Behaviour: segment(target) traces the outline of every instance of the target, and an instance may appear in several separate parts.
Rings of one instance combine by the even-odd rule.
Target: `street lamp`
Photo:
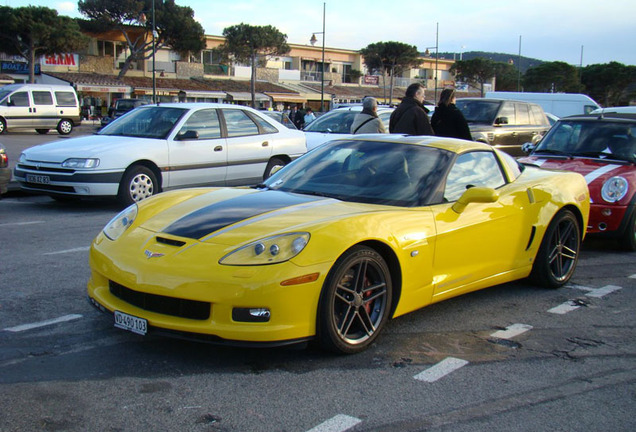
[[[157,35],[155,23],[155,0],[152,0],[152,74],[153,96],[153,103],[157,104],[156,95],[156,83],[155,56],[155,42]]]
[[[325,21],[326,1],[323,5],[323,21],[322,32],[314,32],[310,40],[310,44],[311,43],[313,47],[317,41],[316,34],[322,34],[322,54],[321,77],[321,104],[320,111],[324,113],[324,79],[325,57]]]
[[[425,52],[425,56],[429,56],[430,54],[430,49],[435,49],[435,77],[434,75],[435,91],[434,102],[437,103],[437,99],[438,77],[438,59],[439,61],[438,53],[438,41],[439,27],[439,23],[436,23],[436,45],[433,47],[427,47]]]

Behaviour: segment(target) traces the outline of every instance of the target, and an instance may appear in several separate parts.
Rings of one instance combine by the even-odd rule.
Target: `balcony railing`
[[[176,71],[176,62],[155,61],[155,71],[161,71],[169,73],[175,73]],[[151,59],[146,62],[148,72],[152,72],[152,68],[153,64]]]

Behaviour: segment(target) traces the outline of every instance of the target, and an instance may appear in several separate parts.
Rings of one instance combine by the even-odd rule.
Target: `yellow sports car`
[[[390,317],[396,317],[438,301],[497,284],[528,277],[547,288],[565,285],[574,272],[589,213],[589,192],[584,178],[578,173],[548,171],[519,165],[513,158],[484,144],[436,137],[407,137],[375,134],[334,141],[311,151],[254,188],[198,188],[165,193],[128,207],[113,219],[95,239],[90,250],[91,275],[87,290],[92,304],[114,316],[114,326],[141,334],[156,333],[213,342],[265,346],[290,344],[316,338],[324,348],[343,353],[357,353],[372,344]]]

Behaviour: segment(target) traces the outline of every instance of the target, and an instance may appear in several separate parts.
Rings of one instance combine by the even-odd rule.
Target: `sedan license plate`
[[[49,176],[39,175],[27,174],[26,176],[26,180],[28,183],[45,184],[50,184],[50,178]]]
[[[130,331],[137,334],[141,335],[145,335],[147,332],[147,320],[120,312],[121,311],[115,311],[114,314],[115,322],[114,326],[121,329]]]

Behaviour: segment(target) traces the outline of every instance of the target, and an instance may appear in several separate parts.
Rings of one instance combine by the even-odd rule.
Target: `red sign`
[[[44,65],[59,66],[77,66],[78,61],[76,60],[77,54],[72,54],[66,53],[68,54],[57,54],[44,56]]]
[[[364,78],[364,84],[371,85],[379,85],[379,76],[375,75],[365,75]]]

